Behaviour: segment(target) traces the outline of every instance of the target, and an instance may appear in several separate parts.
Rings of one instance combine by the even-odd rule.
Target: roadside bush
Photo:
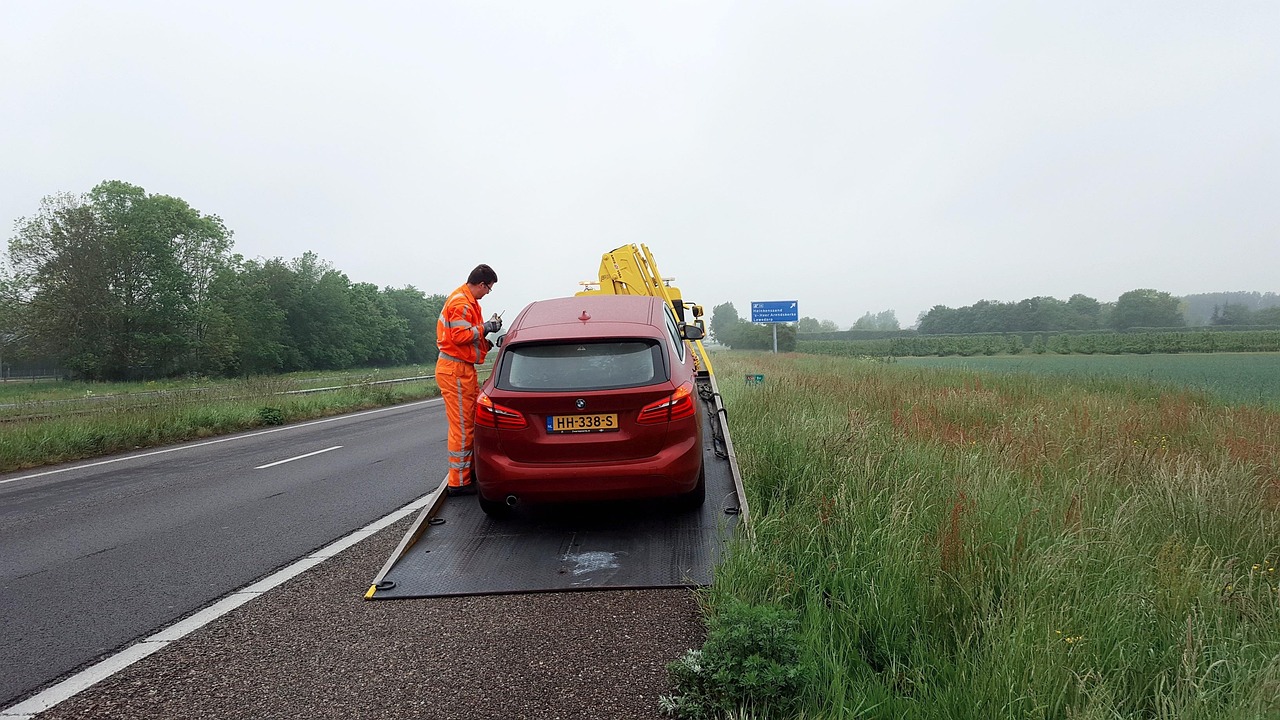
[[[733,599],[711,619],[707,640],[701,650],[691,650],[667,666],[674,695],[660,697],[660,709],[668,716],[690,720],[711,720],[744,708],[757,718],[788,717],[795,709],[814,672],[811,664],[802,660],[798,618],[794,612],[774,605],[752,605]]]
[[[257,412],[258,419],[260,424],[270,426],[283,425],[285,421],[284,414],[281,409],[273,407],[260,407]]]

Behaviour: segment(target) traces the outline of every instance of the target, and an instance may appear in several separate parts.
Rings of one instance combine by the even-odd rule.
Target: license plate
[[[560,415],[548,416],[546,420],[547,433],[570,433],[615,431],[619,429],[617,414],[576,414],[574,415]]]

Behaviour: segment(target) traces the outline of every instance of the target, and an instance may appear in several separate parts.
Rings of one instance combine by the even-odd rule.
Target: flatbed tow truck
[[[737,532],[749,532],[748,508],[719,390],[705,346],[696,340],[698,398],[704,403],[704,461],[707,483],[707,500],[698,511],[675,513],[661,500],[524,509],[499,522],[487,517],[472,497],[446,498],[444,480],[426,499],[424,507],[366,592],[366,600],[600,589],[692,587],[708,585],[727,541]],[[656,262],[646,246],[630,244],[603,254],[597,281],[587,282],[578,294],[632,294],[662,297],[682,323],[703,326],[701,306],[686,302],[678,289],[658,273]]]

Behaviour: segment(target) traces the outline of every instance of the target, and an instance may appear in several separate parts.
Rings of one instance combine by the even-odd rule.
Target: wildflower
[[[1252,566],[1252,570],[1256,572],[1260,570],[1261,569],[1261,565],[1259,564],[1255,564]]]

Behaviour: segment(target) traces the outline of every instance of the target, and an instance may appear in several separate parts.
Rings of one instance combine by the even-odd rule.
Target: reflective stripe
[[[460,298],[466,303],[463,307],[462,312],[464,319],[469,320],[471,315],[470,308],[471,307],[470,302],[471,302],[465,294],[460,292],[455,292],[449,299],[451,302],[455,297]],[[445,305],[448,306],[448,300]],[[469,321],[467,324],[471,324]]]
[[[459,424],[461,432],[461,446],[465,448],[471,446],[469,435],[471,420],[463,416]],[[464,406],[464,390],[462,381],[460,379],[455,381],[457,392],[457,407],[461,410]]]
[[[466,345],[458,346],[451,343],[447,345],[451,352],[441,354],[437,362],[435,379],[439,387],[449,422],[448,443],[447,447],[448,483],[452,488],[470,482],[474,467],[471,445],[473,441],[474,401],[478,391],[476,370],[473,363],[463,359],[471,348]],[[448,332],[466,334],[456,330]],[[446,332],[444,328],[439,328],[442,334]]]
[[[475,364],[483,362],[490,349],[486,347],[485,332],[481,321],[482,309],[465,284],[450,294],[441,310],[437,320],[436,337],[438,351],[451,360]]]

